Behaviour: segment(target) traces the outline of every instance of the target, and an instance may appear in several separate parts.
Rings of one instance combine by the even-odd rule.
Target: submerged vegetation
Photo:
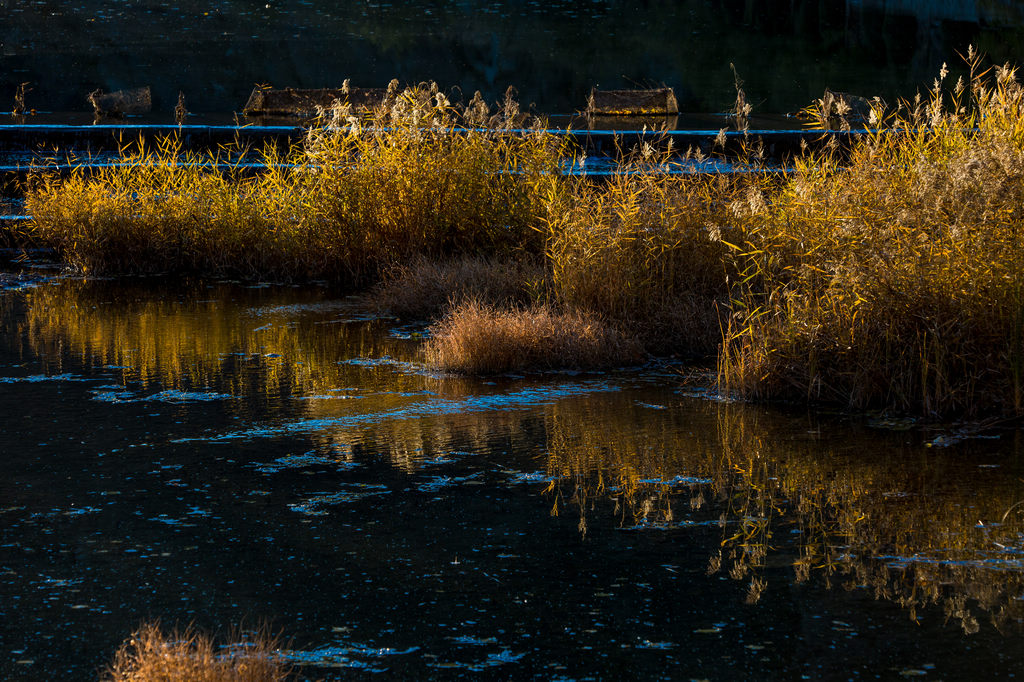
[[[510,95],[494,115],[477,96],[466,106],[452,105],[434,86],[390,90],[384,105],[367,121],[337,106],[293,150],[262,149],[266,173],[250,174],[235,149],[207,156],[189,155],[172,139],[155,148],[126,148],[122,165],[63,177],[47,176],[30,189],[27,202],[37,236],[83,271],[112,273],[180,270],[258,277],[327,279],[358,286],[381,282],[376,300],[396,314],[439,318],[428,353],[442,367],[470,372],[499,371],[513,367],[620,363],[637,356],[637,349],[718,358],[719,388],[744,397],[837,402],[856,409],[882,408],[934,418],[1024,411],[1024,311],[1020,207],[1024,198],[1024,91],[1009,66],[986,71],[974,51],[968,53],[969,78],[949,87],[943,74],[930,92],[887,111],[877,99],[869,116],[874,130],[843,150],[834,138],[794,159],[787,173],[748,173],[741,177],[666,175],[661,165],[672,151],[647,145],[622,162],[623,173],[603,182],[561,173],[577,154],[563,139],[537,128],[523,132],[523,118]]]

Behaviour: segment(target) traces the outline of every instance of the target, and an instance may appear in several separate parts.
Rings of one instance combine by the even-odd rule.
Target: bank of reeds
[[[77,168],[69,178],[46,174],[28,191],[27,210],[33,215],[35,232],[68,262],[86,272],[111,273],[190,271],[261,278],[326,279],[357,285],[373,281],[382,268],[418,255],[441,257],[459,253],[499,254],[524,249],[539,252],[541,235],[535,231],[563,155],[554,136],[511,131],[522,119],[511,98],[495,118],[478,99],[465,108],[453,106],[433,85],[398,91],[395,87],[370,119],[357,119],[341,106],[325,114],[303,143],[283,152],[272,145],[255,152],[228,148],[209,153],[189,153],[174,137],[149,147],[139,143],[124,146],[117,163],[98,169]],[[245,162],[256,159],[267,171],[254,174]],[[490,127],[476,127],[476,119],[486,119]]]
[[[635,336],[648,351],[718,355],[720,388],[745,397],[839,402],[855,409],[880,408],[935,417],[1021,412],[1024,407],[1024,245],[1024,92],[1009,66],[983,73],[980,57],[969,53],[970,78],[951,87],[940,79],[931,91],[888,112],[876,100],[870,123],[875,131],[839,150],[836,137],[794,159],[791,172],[709,177],[665,175],[663,154],[649,144],[622,161],[623,174],[598,182],[557,172],[571,153],[550,134],[513,132],[522,117],[510,98],[495,119],[478,99],[459,109],[431,89],[391,90],[389,102],[368,122],[337,109],[292,153],[263,152],[272,170],[259,176],[211,171],[211,158],[183,159],[170,141],[161,150],[128,152],[124,167],[45,181],[31,191],[27,205],[39,234],[82,270],[116,271],[185,269],[260,277],[323,278],[363,284],[390,270],[394,307],[405,315],[450,313],[437,327],[430,358],[466,372],[526,366],[518,357],[547,366],[573,360],[542,358],[517,340],[540,332],[495,333],[499,326],[535,330],[537,310],[547,324],[606,324]],[[467,254],[482,263],[541,263],[545,273],[517,286],[478,284]],[[576,357],[597,357],[581,347]]]
[[[1021,413],[1024,360],[1024,243],[1024,92],[1009,66],[978,74],[980,59],[970,54],[971,78],[947,90],[940,78],[929,95],[904,103],[895,113],[874,112],[878,130],[853,147],[844,161],[831,149],[801,157],[787,182],[752,209],[740,209],[743,238],[732,243],[739,281],[732,294],[733,315],[720,354],[720,380],[724,387],[747,397],[839,402],[854,408],[887,408],[929,417],[974,415],[989,412]]]
[[[122,644],[102,679],[106,682],[266,682],[282,682],[292,678],[289,668],[277,654],[278,642],[263,631],[236,638],[236,642],[221,650],[216,647],[212,638],[190,626],[183,630],[175,629],[166,632],[158,623],[148,623],[143,625]]]

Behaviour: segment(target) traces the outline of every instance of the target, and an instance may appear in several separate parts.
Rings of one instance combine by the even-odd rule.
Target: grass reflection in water
[[[28,293],[27,335],[35,352],[46,358],[48,374],[63,373],[62,353],[68,353],[86,365],[119,367],[124,385],[137,384],[149,392],[171,389],[243,396],[276,414],[299,419],[321,447],[344,459],[354,458],[354,450],[389,453],[397,468],[416,470],[416,461],[436,455],[454,440],[481,442],[506,418],[492,414],[489,421],[451,414],[437,425],[431,420],[399,418],[434,409],[424,401],[458,400],[478,387],[480,382],[451,376],[437,377],[414,365],[415,372],[393,371],[417,361],[418,342],[390,333],[386,321],[370,319],[354,303],[330,298],[324,291],[287,288],[248,289],[232,285],[180,284],[172,294],[150,281],[135,287],[120,281],[115,287],[101,281],[64,280],[57,286],[43,287]],[[522,417],[509,414],[509,432]],[[251,405],[228,403],[230,409],[251,409]]]
[[[357,318],[356,308],[308,290],[233,289],[192,284],[175,297],[162,296],[153,286],[108,288],[101,282],[67,280],[28,292],[27,334],[35,353],[46,356],[50,373],[60,373],[61,348],[89,364],[121,367],[125,384],[135,382],[149,390],[207,390],[286,404],[277,407],[332,458],[354,461],[373,453],[411,475],[458,449],[476,452],[540,450],[537,468],[546,474],[553,514],[578,513],[583,536],[594,523],[608,523],[637,532],[681,532],[698,525],[720,534],[720,548],[709,549],[708,569],[748,583],[748,602],[758,602],[767,587],[767,569],[791,564],[793,579],[866,592],[904,607],[912,619],[942,617],[972,634],[987,620],[1000,630],[1020,620],[1024,543],[1021,501],[1024,497],[1015,463],[1019,442],[1002,446],[998,469],[972,456],[973,443],[946,450],[924,447],[920,434],[865,433],[859,426],[834,421],[825,427],[748,406],[674,398],[656,405],[641,402],[633,390],[603,391],[599,400],[584,380],[578,393],[493,389],[479,381],[396,370],[394,364],[374,362],[386,356],[401,364],[416,361],[418,342],[389,335],[382,321],[343,322]]]
[[[133,287],[124,283],[110,288],[103,282],[64,280],[57,286],[39,288],[29,294],[29,334],[38,351],[52,351],[64,344],[84,362],[125,368],[124,380],[137,381],[146,387],[185,388],[212,387],[239,394],[257,391],[314,395],[346,384],[347,366],[338,362],[351,357],[391,357],[401,361],[411,359],[409,344],[383,334],[373,326],[343,323],[362,314],[344,301],[332,299],[320,291],[283,289],[269,295],[258,289],[238,289],[229,284],[214,285],[182,284],[170,292],[152,282]],[[231,359],[241,359],[260,370],[260,374],[226,371]],[[51,362],[59,361],[60,353],[46,352]],[[248,385],[245,380],[258,378],[258,385]],[[59,372],[60,366],[50,366],[49,370]],[[402,389],[391,383],[388,390]]]
[[[732,579],[749,581],[748,601],[756,604],[767,585],[763,575],[767,565],[792,564],[794,581],[822,580],[826,586],[868,590],[876,598],[896,602],[916,621],[924,607],[939,604],[948,622],[958,622],[967,633],[977,632],[984,617],[1001,630],[1023,617],[1020,599],[1024,524],[1014,504],[1024,495],[1018,479],[999,469],[980,468],[961,452],[935,452],[917,444],[894,448],[890,440],[842,443],[841,436],[801,435],[784,418],[740,405],[707,405],[708,431],[660,418],[654,429],[627,406],[611,406],[605,414],[560,414],[558,408],[548,421],[550,449],[548,463],[555,512],[568,503],[579,512],[584,533],[603,497],[614,500],[615,520],[624,527],[666,529],[693,524],[677,507],[689,506],[689,516],[710,523],[716,512],[722,547],[710,557],[708,573],[726,572]]]

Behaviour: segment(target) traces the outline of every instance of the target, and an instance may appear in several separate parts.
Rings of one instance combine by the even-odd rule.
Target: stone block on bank
[[[629,90],[603,90],[593,89],[588,98],[587,113],[591,115],[618,116],[645,116],[678,114],[678,105],[672,88],[666,88]]]
[[[383,102],[386,90],[377,88],[349,88],[298,89],[292,88],[276,89],[258,88],[254,89],[243,109],[243,114],[251,116],[284,116],[307,117],[316,116],[318,107],[326,110],[336,102],[350,105],[352,113],[359,114],[369,113]]]
[[[122,90],[109,93],[104,93],[98,89],[88,95],[87,100],[93,107],[95,113],[100,116],[118,116],[130,114],[139,114],[151,112],[152,102],[151,90],[149,86],[139,88]]]

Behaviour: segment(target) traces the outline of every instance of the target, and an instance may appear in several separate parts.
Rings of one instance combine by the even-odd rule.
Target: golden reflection
[[[51,374],[65,373],[65,357],[87,366],[115,368],[124,384],[140,385],[148,393],[162,390],[211,391],[265,401],[267,410],[289,410],[292,415],[322,426],[312,428],[314,442],[340,460],[353,459],[360,450],[390,457],[394,466],[412,472],[425,460],[463,444],[475,445],[494,439],[505,421],[511,447],[525,447],[525,436],[516,436],[522,416],[492,414],[489,420],[458,414],[459,400],[480,384],[456,377],[439,377],[418,370],[418,342],[389,335],[386,322],[367,317],[363,308],[323,290],[285,287],[250,288],[234,284],[185,282],[173,287],[148,280],[137,285],[90,280],[62,280],[27,292],[25,327],[29,344]],[[446,419],[436,420],[416,418],[431,415],[448,405]],[[231,402],[227,409],[247,409]]]
[[[17,339],[15,327],[16,322],[14,313],[15,309],[14,304],[15,299],[10,296],[0,296],[0,338],[9,339]]]
[[[477,411],[469,404],[465,412],[442,410],[432,413],[434,405],[445,400],[442,395],[457,389],[438,380],[435,387],[442,397],[426,396],[419,402],[405,402],[374,419],[347,426],[345,407],[332,401],[312,401],[305,413],[312,419],[323,420],[324,426],[314,433],[313,437],[320,449],[331,452],[352,453],[355,444],[358,450],[388,460],[395,469],[411,473],[421,470],[428,463],[467,453],[502,451],[526,451],[537,442],[538,428],[530,428],[542,422],[516,410],[505,411],[497,410]]]
[[[581,513],[581,530],[588,525],[587,515],[603,497],[613,499],[618,522],[627,526],[646,524],[664,528],[677,527],[672,501],[689,499],[691,511],[700,510],[711,498],[720,515],[721,548],[708,559],[708,574],[721,572],[748,584],[747,601],[756,604],[766,589],[765,564],[791,563],[796,583],[818,578],[827,586],[868,590],[877,598],[896,602],[916,621],[924,607],[936,605],[968,634],[978,631],[983,616],[999,629],[1024,617],[1019,597],[1024,589],[1024,512],[1014,505],[1024,498],[1024,487],[1015,473],[973,462],[962,450],[936,451],[919,445],[893,445],[892,434],[861,434],[847,446],[840,435],[809,433],[778,415],[741,406],[705,405],[707,433],[694,429],[657,432],[635,424],[631,418],[615,419],[616,410],[584,420],[551,419],[549,471],[559,477],[551,486],[557,510],[567,497]],[[682,481],[670,487],[657,481]],[[1010,451],[1020,452],[1016,441]]]
[[[119,366],[124,380],[155,389],[212,389],[256,398],[280,396],[305,421],[318,449],[344,461],[383,455],[397,468],[414,473],[432,460],[460,453],[539,453],[536,465],[548,477],[552,514],[578,514],[581,534],[613,512],[615,525],[645,533],[699,527],[719,538],[720,547],[706,557],[708,573],[723,573],[747,585],[747,601],[758,602],[768,588],[767,569],[792,565],[794,580],[860,590],[899,604],[915,620],[929,606],[971,634],[987,619],[1000,629],[1022,618],[1024,583],[1024,488],[1019,471],[1020,435],[1005,436],[994,461],[973,458],[970,444],[944,450],[907,442],[908,434],[867,431],[838,422],[821,429],[809,420],[748,407],[660,395],[660,405],[645,404],[645,394],[627,390],[546,397],[474,381],[434,376],[351,359],[393,358],[396,362],[416,361],[417,343],[391,337],[381,322],[344,322],[358,316],[356,309],[319,291],[192,285],[161,296],[152,287],[107,287],[101,282],[64,281],[27,291],[24,326],[31,349],[59,374],[64,353],[88,365]],[[5,312],[4,325],[20,319]]]
[[[231,361],[248,363],[264,372],[259,384],[270,393],[283,387],[299,393],[345,385],[346,366],[337,363],[348,358],[389,356],[407,361],[408,347],[363,325],[343,324],[345,316],[357,314],[346,304],[321,292],[275,288],[272,292],[219,285],[186,284],[175,288],[107,286],[105,282],[64,280],[57,286],[43,286],[28,293],[28,330],[31,343],[50,363],[60,363],[62,349],[85,363],[125,368],[125,379],[167,388],[219,387],[240,392],[256,388],[245,383],[245,372],[225,372]]]

